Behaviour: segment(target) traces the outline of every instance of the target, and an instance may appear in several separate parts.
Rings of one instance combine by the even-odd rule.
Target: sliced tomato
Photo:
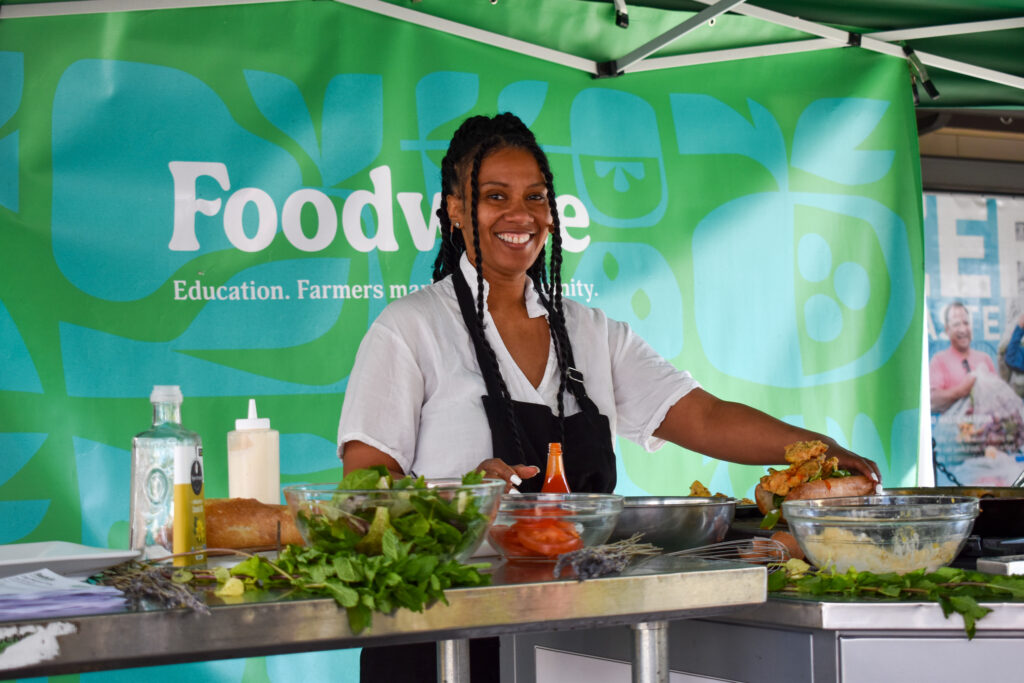
[[[490,533],[490,537],[492,544],[500,549],[507,556],[514,557],[534,556],[534,552],[525,547],[520,541],[516,528],[504,525],[491,526]]]
[[[535,553],[543,556],[551,557],[583,548],[583,542],[575,528],[572,524],[561,520],[549,520],[542,524],[533,523],[523,524],[519,522],[515,524],[519,543]]]

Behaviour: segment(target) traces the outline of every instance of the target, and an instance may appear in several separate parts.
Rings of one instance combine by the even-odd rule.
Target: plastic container
[[[279,457],[279,432],[270,428],[270,419],[258,417],[255,399],[249,398],[247,418],[237,419],[235,430],[228,433],[227,438],[229,497],[234,498],[254,498],[263,503],[276,505],[281,503]]]
[[[205,550],[204,474],[201,437],[181,425],[182,392],[178,386],[156,385],[149,398],[153,406],[152,428],[136,435],[132,441],[132,469],[129,520],[129,544],[132,549],[142,550],[145,558],[156,558],[174,554]],[[205,562],[205,553],[174,558],[174,565],[185,566]]]

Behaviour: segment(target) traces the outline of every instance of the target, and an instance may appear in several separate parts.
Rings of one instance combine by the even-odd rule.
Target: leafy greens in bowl
[[[392,478],[383,467],[358,470],[350,473],[338,484],[307,484],[284,487],[284,495],[305,543],[331,553],[356,553],[372,556],[384,554],[387,544],[406,544],[408,552],[431,554],[443,559],[467,560],[482,542],[495,516],[505,483],[497,479],[484,479],[480,473],[470,473],[459,479]]]

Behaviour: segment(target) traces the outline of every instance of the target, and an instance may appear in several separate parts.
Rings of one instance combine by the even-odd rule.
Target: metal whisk
[[[665,554],[666,557],[694,557],[704,559],[729,560],[757,564],[781,564],[790,559],[791,555],[786,545],[779,541],[772,539],[755,537],[744,539],[731,540]],[[773,571],[779,567],[770,567],[768,571]]]

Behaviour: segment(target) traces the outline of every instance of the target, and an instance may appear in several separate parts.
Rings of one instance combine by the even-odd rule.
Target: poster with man
[[[926,295],[927,299],[929,359],[928,376],[936,486],[1009,486],[1016,482],[1024,469],[1024,283],[1024,198],[944,194],[925,194]]]

